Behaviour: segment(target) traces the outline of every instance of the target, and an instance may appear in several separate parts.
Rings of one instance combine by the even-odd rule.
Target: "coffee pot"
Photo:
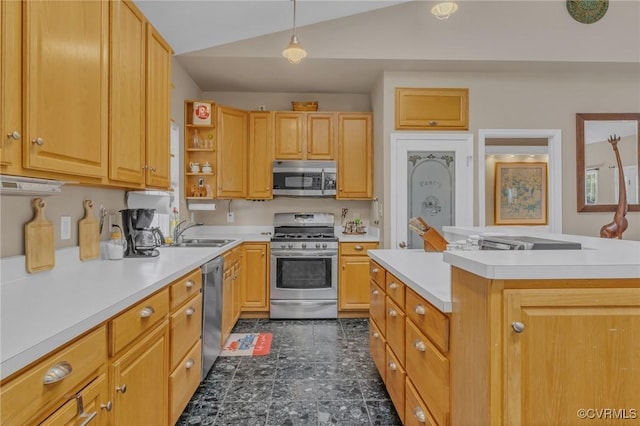
[[[122,221],[126,243],[125,257],[150,257],[159,256],[159,251],[155,248],[163,243],[158,241],[158,231],[151,226],[155,213],[155,209],[125,209],[120,211],[122,215]]]

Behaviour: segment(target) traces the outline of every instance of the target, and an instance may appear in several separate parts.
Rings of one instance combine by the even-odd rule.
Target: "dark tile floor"
[[[210,372],[193,397],[179,420],[178,425],[243,425],[305,425],[383,425],[388,426],[401,424],[369,353],[368,334],[368,321],[363,319],[318,320],[240,320],[232,332],[273,332],[273,340],[270,354],[262,357],[219,357]]]

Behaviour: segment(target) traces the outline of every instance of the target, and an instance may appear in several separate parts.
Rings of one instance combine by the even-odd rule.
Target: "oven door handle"
[[[311,301],[289,300],[275,300],[271,299],[270,303],[276,305],[289,305],[293,304],[296,305],[313,306],[336,305],[336,300],[318,301]]]
[[[337,257],[337,253],[331,253],[325,252],[321,253],[299,252],[274,253],[272,250],[271,255],[273,258],[286,257],[308,258],[315,257],[323,257],[328,258]]]
[[[325,171],[326,170],[322,169],[321,176],[321,194],[324,195],[325,193]]]

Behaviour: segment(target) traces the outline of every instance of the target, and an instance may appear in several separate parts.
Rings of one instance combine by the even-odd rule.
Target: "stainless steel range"
[[[326,213],[276,213],[274,217],[274,235],[271,242],[270,318],[337,318],[337,281],[338,241],[334,232],[334,215]]]

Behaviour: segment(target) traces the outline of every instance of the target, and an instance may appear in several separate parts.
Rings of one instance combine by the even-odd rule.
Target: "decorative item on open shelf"
[[[318,110],[318,102],[316,101],[298,102],[300,101],[292,101],[292,110],[295,111],[314,111],[314,112]]]

